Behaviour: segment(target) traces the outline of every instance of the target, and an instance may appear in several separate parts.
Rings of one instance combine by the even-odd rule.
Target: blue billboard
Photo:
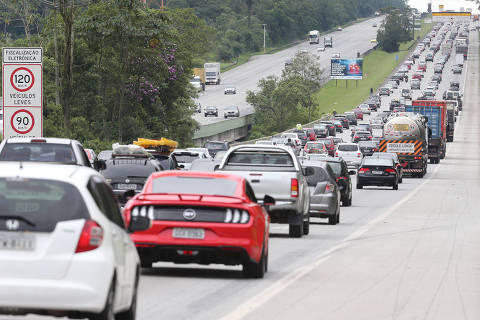
[[[363,78],[363,59],[359,58],[360,59],[351,59],[331,58],[331,79],[353,79],[357,80]]]

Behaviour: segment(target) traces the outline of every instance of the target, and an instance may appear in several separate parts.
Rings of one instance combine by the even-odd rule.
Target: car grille
[[[249,222],[250,216],[247,211],[233,208],[201,207],[181,207],[159,206],[138,206],[133,208],[131,212],[132,216],[148,216],[151,220],[160,221],[169,221],[200,222],[232,223],[236,223],[245,224]]]

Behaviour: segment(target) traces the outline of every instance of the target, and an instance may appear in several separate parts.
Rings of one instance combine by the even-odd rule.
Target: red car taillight
[[[390,168],[386,168],[388,169],[385,169],[385,172],[392,174],[395,174],[396,172],[396,170]]]
[[[101,245],[103,238],[103,229],[95,221],[91,220],[86,220],[79,239],[75,253],[85,252],[93,250],[97,248]]]
[[[417,160],[421,160],[422,158],[423,157],[417,156],[419,157],[415,156],[414,159]]]
[[[361,157],[362,155],[361,151],[360,153],[359,151],[357,154],[357,157]]]
[[[373,139],[373,137],[371,136],[369,136],[368,139]]]
[[[357,171],[360,173],[365,173],[370,171],[370,169],[368,168],[361,168]]]
[[[328,192],[333,192],[334,188],[334,185],[330,183],[327,183],[326,188],[325,186],[325,190],[326,194]]]
[[[292,178],[291,181],[291,197],[298,197],[298,180],[296,178]]]
[[[338,157],[338,152],[335,152],[335,156]]]

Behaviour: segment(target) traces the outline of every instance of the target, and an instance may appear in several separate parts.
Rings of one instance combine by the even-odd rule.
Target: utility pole
[[[264,41],[263,45],[264,49],[264,55],[266,52],[266,28],[267,24],[262,24],[264,33]]]

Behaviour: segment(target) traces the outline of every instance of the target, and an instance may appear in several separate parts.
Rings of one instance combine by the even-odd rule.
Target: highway
[[[153,269],[143,270],[139,289],[138,320],[169,319],[220,320],[251,319],[338,319],[379,320],[390,319],[403,320],[412,319],[441,320],[480,319],[480,213],[476,201],[480,191],[480,73],[478,32],[471,32],[468,61],[461,76],[461,89],[465,95],[463,109],[459,114],[453,143],[447,144],[447,157],[438,164],[428,166],[428,172],[423,179],[405,177],[397,192],[388,188],[367,187],[362,190],[354,190],[352,207],[341,207],[341,224],[329,226],[326,219],[313,219],[309,235],[299,239],[288,238],[288,225],[271,225],[269,270],[264,279],[244,279],[240,267],[181,265],[157,262]],[[453,54],[444,70],[442,82],[437,94],[439,99],[453,77],[450,70],[454,58]],[[404,81],[391,97],[382,97],[382,110],[387,110],[391,98],[398,97],[399,89],[411,86]],[[0,316],[0,320],[11,319],[48,319],[39,316],[16,317]],[[429,79],[433,73],[433,63],[429,62],[425,79]],[[345,141],[350,141],[350,130],[345,130],[342,136]],[[420,92],[414,92],[415,99]],[[372,115],[363,121],[368,122]]]
[[[323,52],[317,52],[318,45],[310,45],[306,40],[300,44],[278,52],[274,54],[261,55],[252,57],[250,61],[222,74],[221,85],[206,85],[206,92],[200,93],[198,100],[203,107],[211,105],[219,107],[219,117],[204,117],[203,113],[194,114],[194,119],[203,125],[224,120],[223,107],[233,105],[239,106],[241,117],[254,112],[253,107],[246,103],[247,90],[256,90],[258,81],[262,78],[272,75],[280,76],[284,68],[284,64],[287,59],[294,57],[299,50],[304,49],[319,56],[320,65],[329,73],[331,53],[339,52],[342,57],[351,58],[356,56],[358,52],[363,53],[374,47],[375,44],[370,42],[371,39],[375,39],[378,27],[372,27],[374,21],[379,27],[383,17],[378,17],[346,27],[343,31],[337,31],[330,34],[333,38],[333,48],[328,48]],[[237,89],[237,94],[224,95],[224,85],[234,85]],[[323,45],[323,35],[320,42]]]

